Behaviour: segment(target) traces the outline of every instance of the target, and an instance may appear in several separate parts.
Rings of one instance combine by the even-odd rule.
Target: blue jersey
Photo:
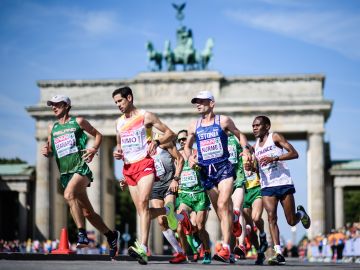
[[[228,160],[229,156],[228,145],[228,137],[225,131],[221,129],[220,122],[220,116],[215,114],[214,123],[209,126],[201,126],[202,118],[197,121],[195,134],[198,152],[198,162],[200,166],[207,166]]]

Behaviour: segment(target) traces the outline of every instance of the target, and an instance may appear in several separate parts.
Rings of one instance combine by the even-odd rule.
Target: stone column
[[[343,187],[341,186],[336,186],[335,189],[335,222],[336,230],[344,225],[344,206]]]
[[[22,191],[21,191],[18,193],[19,197],[19,239],[22,241],[26,240],[27,228],[28,221],[27,218],[28,217],[27,212],[28,214],[27,205],[27,196],[26,192]]]
[[[93,181],[90,186],[87,190],[88,196],[91,203],[95,212],[101,216],[102,214],[101,195],[103,192],[101,183],[102,179],[101,168],[101,149],[99,149],[99,155],[97,156],[95,155],[91,163],[88,164],[93,174]],[[93,231],[95,232],[96,240],[100,243],[101,239],[101,235],[99,232],[90,222],[86,221],[86,227],[88,231]],[[94,143],[94,139],[90,138],[88,142],[87,147],[91,147]]]
[[[307,186],[308,195],[307,200],[308,204],[307,207],[307,211],[311,218],[312,224],[308,231],[308,236],[310,239],[316,235],[320,233],[324,233],[325,217],[325,200],[324,171],[324,150],[323,133],[317,132],[319,133],[308,133],[308,144],[307,155],[308,159],[307,166],[308,175]]]
[[[37,138],[37,151],[36,174],[36,180],[35,203],[35,229],[34,235],[36,239],[43,240],[48,239],[50,235],[49,224],[50,217],[49,215],[50,207],[49,192],[50,170],[50,162],[48,158],[44,157],[41,153],[41,149],[47,143],[47,138]]]

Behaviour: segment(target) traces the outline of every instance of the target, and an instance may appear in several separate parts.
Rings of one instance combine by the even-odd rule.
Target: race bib
[[[200,149],[203,159],[203,160],[207,160],[217,158],[222,156],[223,154],[223,149],[221,141],[219,137],[215,138],[207,139],[200,141]]]
[[[59,158],[78,152],[78,149],[76,145],[76,138],[74,133],[68,133],[54,138],[54,143],[55,149]]]
[[[188,188],[195,186],[198,182],[196,172],[193,170],[184,170],[186,171],[182,171],[181,176],[181,186]]]
[[[139,129],[135,130],[128,130],[121,132],[121,147],[125,154],[128,153],[132,152],[136,152],[142,149],[143,145],[143,141],[142,140],[143,136],[142,131],[143,133],[143,129]]]
[[[159,177],[165,174],[166,171],[162,161],[161,160],[159,156],[155,156],[153,157],[156,171],[156,176]]]
[[[228,146],[229,156],[229,161],[233,164],[234,164],[238,163],[237,150],[236,145],[229,144]]]

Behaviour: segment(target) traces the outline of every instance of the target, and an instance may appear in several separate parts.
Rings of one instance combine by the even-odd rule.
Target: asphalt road
[[[252,260],[239,261],[234,264],[226,264],[214,261],[209,265],[203,265],[200,263],[191,263],[174,265],[169,263],[161,258],[154,258],[145,266],[139,264],[135,261],[117,260],[118,261],[96,260],[71,260],[67,259],[61,260],[49,260],[43,259],[39,260],[19,259],[5,259],[0,257],[0,270],[16,270],[20,269],[33,270],[60,270],[64,269],[69,270],[85,270],[94,269],[105,270],[109,269],[124,270],[145,270],[165,270],[169,269],[180,270],[189,270],[212,269],[217,270],[226,268],[227,270],[236,269],[249,269],[254,270],[274,269],[312,270],[345,270],[360,269],[360,264],[350,263],[315,263],[303,262],[296,259],[288,259],[286,266],[268,266],[270,265],[258,266],[254,265],[254,261]]]

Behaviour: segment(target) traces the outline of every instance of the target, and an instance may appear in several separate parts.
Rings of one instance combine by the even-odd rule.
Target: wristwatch
[[[161,145],[160,144],[160,141],[158,140],[154,140],[157,146]]]
[[[181,178],[178,176],[174,176],[173,179],[174,180],[178,182]]]
[[[279,161],[279,156],[274,156],[275,161]]]

